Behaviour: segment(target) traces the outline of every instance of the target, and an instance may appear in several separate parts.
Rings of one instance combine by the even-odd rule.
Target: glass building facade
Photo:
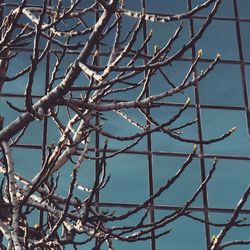
[[[189,88],[183,92],[165,99],[162,107],[152,107],[147,111],[159,121],[164,121],[177,111],[190,96],[191,104],[175,125],[179,126],[184,122],[198,118],[196,124],[182,129],[184,137],[201,141],[217,137],[236,126],[236,131],[229,137],[222,141],[212,144],[199,144],[194,160],[182,177],[173,186],[154,201],[150,209],[148,221],[152,222],[182,207],[200,185],[211,168],[214,158],[218,158],[218,166],[212,178],[189,208],[191,213],[166,226],[172,230],[169,234],[158,239],[133,243],[114,242],[115,249],[152,249],[197,250],[206,249],[213,236],[218,234],[221,228],[220,224],[226,223],[249,183],[250,177],[250,85],[250,0],[223,0],[221,6],[204,34],[192,48],[180,58],[173,62],[172,67],[167,67],[165,73],[173,84],[180,83],[197,54],[198,50],[202,48],[202,56],[194,72],[200,72],[212,62],[219,52],[221,60],[211,73],[194,87]],[[160,133],[154,133],[144,138],[140,143],[113,158],[107,160],[107,171],[112,175],[109,184],[96,196],[96,201],[101,209],[119,212],[126,211],[137,206],[159,189],[166,181],[173,176],[192,150],[193,144],[178,141]],[[14,146],[13,155],[17,172],[28,178],[32,178],[44,159],[47,146],[57,141],[59,136],[57,129],[49,117],[42,122],[32,122],[18,143]],[[125,0],[125,9],[135,10],[157,15],[171,15],[188,11],[206,0],[164,0]],[[0,108],[5,118],[5,124],[12,122],[19,114],[7,105],[6,100],[20,108],[24,108],[24,95],[26,76],[5,84],[1,93]],[[53,69],[58,48],[53,44],[44,60],[40,63],[39,70],[35,77],[32,95],[34,102],[47,93],[49,76]],[[176,28],[176,22],[160,23],[145,21],[143,30],[148,31],[152,29],[154,35],[148,46],[149,54],[155,46],[161,48],[172,35]],[[177,49],[197,32],[204,22],[211,8],[209,7],[184,20],[183,32],[178,40],[173,46],[173,52]],[[111,111],[105,114],[104,128],[118,135],[128,135],[135,132],[134,127],[124,121],[120,116]],[[8,75],[12,75],[30,64],[29,58],[32,47],[15,47],[11,51],[19,53],[8,68]],[[85,161],[84,171],[79,172],[81,182],[87,186],[91,184],[95,175],[96,161]],[[156,74],[151,80],[147,95],[158,93],[164,90],[166,86],[163,76]],[[105,138],[96,132],[92,137],[89,150],[93,156],[98,156],[102,151]],[[226,240],[249,239],[250,227],[235,227],[227,236]],[[139,93],[121,93],[104,98],[103,103],[109,103],[120,100],[133,100]],[[58,188],[63,195],[67,192],[66,182],[71,180],[67,168],[62,168],[60,176],[64,181],[59,182]],[[99,64],[105,63],[110,53],[108,44],[99,44]],[[109,140],[108,153],[112,153],[124,147],[126,143]],[[250,220],[250,201],[248,201],[240,212],[239,219]],[[2,6],[3,15],[20,2],[6,0]],[[65,70],[70,62],[77,56],[78,51],[67,51],[65,59]],[[72,96],[80,96],[80,88],[84,79],[78,79],[72,89]],[[124,20],[124,35],[136,20],[127,16]],[[93,12],[87,21],[90,26],[99,18],[98,12]],[[127,114],[138,120],[143,119],[136,110],[130,110]],[[40,6],[42,1],[27,1],[32,6]],[[79,8],[87,6],[93,1],[82,1]],[[249,249],[249,246],[237,246],[229,249]],[[145,32],[140,32],[141,41],[145,40]],[[137,83],[143,73],[132,80]],[[65,0],[63,4],[66,8],[69,3]],[[92,249],[92,244],[83,249]],[[62,111],[61,120],[66,115]],[[140,216],[130,219],[136,221]],[[82,196],[79,190],[76,195]],[[50,0],[52,6],[56,4]],[[41,43],[41,49],[45,44]],[[200,223],[206,221],[211,223]]]

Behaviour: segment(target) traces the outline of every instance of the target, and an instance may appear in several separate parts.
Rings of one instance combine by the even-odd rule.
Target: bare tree
[[[1,233],[1,249],[65,249],[65,245],[80,246],[94,240],[95,249],[99,249],[105,242],[109,249],[114,249],[113,241],[137,242],[160,237],[170,233],[169,224],[181,217],[187,217],[208,224],[216,224],[195,217],[189,209],[211,178],[216,168],[216,158],[209,172],[189,199],[183,202],[183,206],[151,223],[147,219],[155,199],[165,192],[180,178],[192,161],[200,145],[211,144],[226,139],[236,128],[231,129],[216,138],[205,140],[188,139],[181,133],[181,129],[196,124],[198,117],[191,118],[180,126],[174,126],[174,122],[181,117],[190,105],[190,99],[184,100],[183,105],[170,119],[162,122],[148,112],[150,108],[164,106],[167,98],[182,92],[191,86],[195,86],[212,71],[220,59],[220,54],[215,55],[214,60],[199,73],[196,69],[203,52],[199,50],[182,81],[173,83],[164,71],[165,67],[170,67],[202,37],[223,0],[208,0],[184,13],[173,15],[162,15],[148,14],[144,10],[137,12],[125,8],[125,1],[111,0],[98,0],[87,8],[78,8],[80,0],[71,1],[71,6],[63,7],[63,2],[58,0],[56,6],[51,6],[49,0],[44,0],[43,7],[29,6],[24,0],[17,6],[12,8],[4,17],[1,26],[0,57],[1,87],[25,76],[27,80],[24,95],[24,110],[9,102],[9,107],[21,114],[9,124],[3,126],[3,117],[8,116],[8,111],[2,111],[0,138],[3,152],[1,171],[3,178],[1,189],[0,229]],[[105,211],[100,208],[95,198],[108,183],[110,177],[106,171],[107,159],[112,158],[136,146],[144,138],[153,133],[160,133],[181,142],[195,144],[194,148],[174,176],[165,181],[164,185],[140,205],[122,214],[118,214],[114,211]],[[60,136],[57,142],[43,149],[44,157],[40,171],[34,174],[34,178],[30,180],[19,174],[14,167],[19,163],[13,162],[12,154],[18,141],[26,133],[28,125],[34,122],[43,122],[50,120],[56,125]],[[221,249],[238,244],[249,244],[250,241],[221,242],[232,227],[241,226],[243,222],[237,219],[241,208],[245,203],[250,191],[249,186],[228,222],[217,226],[222,228],[220,233],[212,238],[209,249]],[[172,49],[183,30],[183,22],[207,7],[211,9],[200,29],[184,44],[176,50]],[[150,41],[154,34],[154,30],[146,31],[144,22],[164,23],[177,22],[178,27],[162,48],[151,48]],[[42,62],[51,53],[55,59],[52,71],[46,77],[48,81],[45,94],[35,102],[32,94],[35,76],[39,73]],[[105,118],[110,111],[114,113],[137,130],[134,134],[120,135],[106,129],[105,125],[111,122]],[[97,162],[96,175],[92,187],[84,187],[78,183],[78,173],[83,170],[86,160]],[[27,49],[30,53],[30,64],[14,75],[6,74],[8,66],[13,63],[19,54],[14,51],[18,48]],[[64,196],[57,192],[57,186],[60,179],[57,174],[66,163],[72,179],[68,187],[68,195]],[[166,89],[150,96],[148,91],[153,77],[160,74],[166,82]],[[107,139],[98,153],[89,150],[89,145],[95,133]],[[110,140],[127,143],[122,149],[113,152],[108,149]],[[136,110],[143,118],[143,123],[129,115],[129,110]],[[36,211],[38,215],[39,224],[29,225],[31,216]],[[118,97],[125,93],[136,95],[135,99],[127,101]],[[74,196],[75,188],[87,193],[85,199]],[[134,23],[124,36],[124,28],[129,17]],[[97,22],[89,24],[88,13],[96,13]],[[130,224],[127,221],[136,214],[141,214],[140,219]],[[109,55],[102,54],[101,46],[107,46]],[[70,53],[76,58],[70,62],[64,58]],[[144,40],[140,41],[137,36],[144,32]],[[83,82],[80,86],[76,84],[77,80]]]

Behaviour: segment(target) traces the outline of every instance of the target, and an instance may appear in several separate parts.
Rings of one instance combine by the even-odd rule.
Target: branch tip
[[[199,49],[197,53],[198,57],[201,57],[203,52],[202,49]]]
[[[191,99],[192,98],[188,97],[185,103],[185,106],[189,105],[191,101]]]
[[[234,127],[230,129],[229,132],[231,133],[235,132],[236,128],[237,127]]]
[[[221,59],[221,54],[219,53],[218,52],[216,58],[219,59]]]

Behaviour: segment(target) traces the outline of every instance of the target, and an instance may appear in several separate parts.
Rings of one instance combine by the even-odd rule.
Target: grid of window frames
[[[211,145],[198,145],[199,149],[191,166],[174,187],[155,201],[150,212],[149,221],[153,222],[157,218],[181,207],[183,203],[201,183],[208,172],[215,157],[219,160],[219,166],[214,177],[204,189],[190,209],[194,216],[219,223],[223,223],[229,219],[232,212],[249,182],[250,170],[250,155],[249,150],[250,128],[249,88],[250,74],[250,2],[246,0],[224,0],[205,34],[190,51],[177,60],[168,70],[168,76],[175,82],[180,82],[200,48],[204,52],[196,71],[202,70],[214,59],[217,53],[221,53],[221,60],[212,73],[207,76],[198,87],[189,89],[184,93],[167,99],[165,105],[159,108],[152,107],[148,111],[159,120],[163,121],[182,106],[187,97],[191,97],[191,104],[186,112],[179,122],[195,117],[199,118],[196,126],[186,128],[183,132],[187,138],[195,138],[199,140],[216,137],[232,127],[237,127],[237,131],[231,136],[225,140]],[[151,195],[169,178],[173,175],[192,149],[193,145],[182,143],[156,133],[148,136],[137,146],[107,161],[109,171],[112,177],[108,185],[96,198],[100,207],[121,212],[134,207],[142,202]],[[168,226],[173,229],[170,234],[161,238],[129,245],[129,249],[149,249],[154,250],[168,247],[172,249],[191,249],[196,250],[205,249],[212,236],[218,234],[220,227],[200,223],[189,218],[183,218]],[[14,160],[23,162],[28,149],[35,162],[44,159],[46,147],[57,140],[56,129],[51,121],[45,118],[43,123],[32,123],[23,137],[15,147]],[[171,14],[182,13],[205,1],[202,0],[159,1],[149,0],[125,0],[126,8],[139,11],[144,8],[147,13],[166,15]],[[32,95],[35,100],[46,94],[49,74],[52,70],[54,57],[52,56],[56,49],[52,48],[40,66],[41,73],[36,76]],[[6,99],[21,108],[24,104],[23,97],[24,87],[18,80],[4,86],[1,97],[1,110],[7,109]],[[172,25],[161,25],[151,22],[144,22],[143,30],[153,29],[154,37],[148,47],[160,46],[169,37],[176,26]],[[181,45],[183,41],[193,36],[205,20],[209,10],[199,12],[189,19],[185,21],[183,34],[177,47]],[[12,49],[20,52],[9,69],[10,74],[28,65],[30,50],[19,48]],[[131,127],[119,120],[110,112],[107,118],[110,122],[108,126],[110,130],[122,133],[130,132]],[[93,137],[90,150],[98,156],[104,140],[97,132]],[[95,169],[92,163],[86,162],[85,172],[81,176],[85,183],[90,185],[91,181],[87,176],[94,176]],[[155,83],[151,84],[147,94],[156,93],[165,87],[159,76],[155,76]],[[29,168],[40,168],[29,161],[17,170],[30,179],[33,175]],[[241,227],[230,234],[231,239],[246,238],[250,232]],[[8,109],[8,114],[5,118],[6,125],[18,116],[16,112]],[[241,216],[250,219],[250,201],[241,211]],[[3,13],[17,4],[18,1],[4,1]],[[110,54],[104,46],[100,45],[100,62]],[[108,152],[113,152],[122,147],[121,143],[111,142]],[[76,57],[76,53],[67,52],[67,60],[71,61]],[[98,17],[98,13],[93,13],[89,18],[89,23],[94,22]],[[116,249],[127,249],[126,243],[120,243]],[[27,1],[31,5],[42,5],[41,1]],[[60,182],[58,188],[64,192],[68,191]],[[119,99],[128,100],[131,96],[121,95]],[[82,9],[91,1],[82,1]],[[70,178],[66,170],[62,170],[66,178]],[[131,111],[131,116],[137,117],[137,114]],[[63,0],[65,7],[70,4]],[[75,86],[82,86],[77,81]],[[109,97],[106,102],[113,102]],[[141,39],[145,39],[143,31]],[[249,249],[245,246],[239,249]]]

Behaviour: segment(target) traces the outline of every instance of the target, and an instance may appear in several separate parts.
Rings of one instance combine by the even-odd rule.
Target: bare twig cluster
[[[160,122],[148,112],[148,108],[163,106],[167,98],[183,91],[199,82],[211,72],[220,59],[219,53],[215,58],[201,73],[193,74],[202,54],[201,49],[181,82],[173,83],[164,72],[164,68],[170,66],[196,43],[205,31],[219,7],[221,0],[208,0],[185,13],[168,16],[160,16],[125,9],[125,1],[112,0],[108,1],[98,0],[90,6],[83,9],[79,8],[80,0],[71,1],[71,5],[65,8],[62,1],[58,0],[57,6],[50,6],[48,0],[43,0],[43,7],[32,7],[24,0],[5,16],[1,25],[0,56],[0,85],[7,84],[26,75],[27,79],[24,95],[25,99],[25,111],[8,102],[9,107],[20,113],[17,119],[1,129],[0,136],[3,154],[1,172],[4,176],[1,188],[0,228],[1,236],[1,249],[63,249],[70,244],[76,248],[93,240],[96,246],[92,249],[98,249],[106,243],[109,249],[114,249],[114,241],[134,242],[157,238],[170,233],[171,229],[168,225],[179,218],[185,216],[204,223],[213,223],[194,217],[189,209],[214,173],[218,161],[215,159],[210,172],[189,199],[184,202],[181,208],[152,222],[147,222],[148,214],[155,199],[168,190],[179,178],[191,163],[197,151],[196,145],[174,176],[165,181],[164,185],[142,204],[120,215],[113,211],[102,211],[95,201],[95,196],[107,185],[110,178],[106,170],[107,160],[132,148],[148,135],[154,133],[161,133],[182,142],[200,145],[213,143],[223,140],[233,132],[235,128],[230,129],[224,134],[212,139],[202,141],[187,138],[182,134],[181,129],[196,124],[197,119],[189,120],[179,126],[173,125],[189,107],[190,99],[186,100],[181,108],[168,120]],[[36,120],[52,119],[61,135],[57,143],[48,147],[41,169],[31,181],[16,172],[11,149],[25,133],[29,124]],[[176,22],[180,24],[162,48],[156,48],[151,53],[149,49],[154,30],[146,32],[144,42],[137,38],[143,30],[144,22]],[[201,10],[211,6],[211,11],[198,32],[177,51],[172,52],[172,48],[182,31],[184,21]],[[32,94],[35,78],[42,61],[49,53],[55,57],[55,63],[49,76],[45,95],[35,102]],[[212,239],[210,249],[221,249],[231,245],[248,244],[246,241],[221,243],[226,234],[232,227],[241,225],[241,221],[237,221],[238,214],[250,192],[248,187],[229,222],[223,225],[220,234]],[[135,134],[119,135],[105,129],[104,124],[109,123],[105,119],[107,112],[113,112],[136,129]],[[8,67],[19,54],[12,51],[17,47],[31,48],[30,65],[13,75],[6,74]],[[98,162],[95,179],[92,187],[84,187],[78,183],[78,173],[87,159]],[[71,182],[68,188],[68,196],[63,196],[57,193],[58,177],[54,177],[66,163],[71,166]],[[151,96],[146,93],[155,74],[162,75],[167,84],[165,90]],[[100,154],[94,155],[88,151],[92,133],[97,133],[107,139]],[[108,151],[108,140],[114,140],[127,143],[125,147],[114,152]],[[125,18],[131,17],[135,24],[124,37],[122,33]],[[117,99],[112,97],[124,93],[137,93],[137,99],[126,101]],[[30,226],[28,217],[36,210],[40,215],[39,223]],[[137,110],[144,118],[144,123],[138,121],[127,113],[129,109]],[[100,46],[108,46],[109,50],[108,59],[102,63]],[[89,25],[88,17],[89,13],[98,13],[99,19],[93,24]],[[87,194],[85,200],[74,196],[75,188]],[[141,214],[140,219],[131,224],[124,223],[136,214]],[[66,59],[68,52],[77,55],[74,61],[69,63]],[[69,116],[67,122],[59,116],[62,110]],[[80,87],[74,84],[84,76],[85,80]],[[66,72],[60,72],[66,62],[67,66]],[[108,103],[106,98],[110,96],[113,101]],[[135,77],[139,78],[143,74],[141,80],[134,81]],[[72,161],[74,156],[78,157],[76,162]],[[152,235],[158,229],[164,229]]]

